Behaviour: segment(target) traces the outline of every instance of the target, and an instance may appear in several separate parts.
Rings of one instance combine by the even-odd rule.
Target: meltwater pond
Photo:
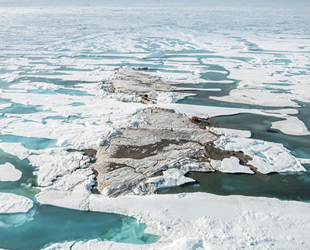
[[[69,241],[85,241],[93,239],[106,240],[135,244],[144,244],[156,242],[160,237],[144,233],[146,226],[145,224],[139,224],[134,218],[117,214],[93,212],[89,211],[80,211],[45,205],[36,204],[28,213],[8,214],[0,214],[0,248],[9,249],[33,250],[37,249],[41,249],[50,244]],[[21,160],[17,157],[5,152],[0,148],[0,165],[8,162],[14,165],[18,170],[22,171],[22,176],[20,180],[13,182],[0,182],[0,192],[7,192],[25,196],[35,201],[34,195],[39,192],[34,171],[35,167],[31,166],[28,159]],[[27,148],[36,149],[48,148],[53,145],[53,140],[38,138],[32,138],[10,135],[2,135],[0,139],[6,142],[19,142],[24,144]]]
[[[108,240],[119,242],[135,244],[144,244],[156,242],[160,237],[144,233],[146,226],[145,224],[138,224],[134,218],[116,214],[80,211],[44,205],[44,206],[38,205],[26,214],[0,214],[0,248],[11,249],[31,250],[40,249],[44,247],[57,242],[74,241],[85,241],[93,239]]]
[[[50,148],[57,147],[57,140],[45,138],[29,137],[19,136],[7,134],[5,135],[0,135],[0,139],[2,142],[13,143],[22,143],[24,147],[28,148],[26,149],[37,150]]]

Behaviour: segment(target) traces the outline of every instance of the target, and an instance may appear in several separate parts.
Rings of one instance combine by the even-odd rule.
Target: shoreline
[[[100,196],[93,193],[96,188],[98,175],[91,169],[94,162],[94,150],[85,152],[85,148],[96,150],[103,148],[119,138],[128,129],[139,134],[139,130],[154,126],[159,131],[158,136],[165,130],[169,139],[173,133],[180,135],[182,131],[186,133],[195,131],[197,138],[202,134],[208,134],[214,138],[214,144],[218,150],[227,151],[238,151],[243,148],[250,148],[248,162],[254,161],[253,166],[262,163],[256,161],[262,158],[254,152],[274,148],[274,154],[283,154],[288,163],[289,168],[283,169],[273,159],[273,155],[266,154],[267,160],[263,159],[264,165],[262,169],[252,168],[253,170],[265,173],[287,171],[305,171],[298,159],[292,156],[281,144],[264,142],[263,148],[257,148],[257,144],[262,144],[260,140],[249,139],[251,132],[210,127],[204,130],[189,120],[191,115],[197,115],[201,117],[211,117],[216,114],[231,114],[244,112],[244,109],[230,109],[177,104],[164,104],[159,101],[167,97],[168,102],[172,102],[179,98],[183,98],[184,94],[165,92],[161,93],[159,89],[153,90],[149,83],[147,90],[152,94],[147,93],[147,97],[151,96],[156,103],[143,105],[145,93],[141,93],[129,91],[108,94],[99,89],[99,97],[88,99],[82,98],[86,105],[82,107],[92,115],[96,115],[95,108],[101,107],[103,103],[109,104],[99,119],[89,119],[97,122],[102,119],[105,123],[101,131],[92,131],[86,135],[100,138],[95,140],[90,137],[83,143],[83,137],[77,139],[70,135],[65,134],[66,129],[59,134],[54,132],[54,139],[58,139],[58,148],[30,150],[18,144],[18,149],[23,148],[22,153],[18,151],[18,157],[23,158],[28,157],[32,165],[38,167],[38,184],[41,192],[36,195],[37,201],[41,204],[51,205],[79,210],[96,211],[96,203],[106,202],[112,204],[131,196],[131,190],[127,195],[116,198],[106,198],[102,193]],[[211,164],[200,166],[195,162],[184,162],[186,168],[181,169],[182,163],[177,167],[169,168],[169,166],[164,168],[169,175],[165,175],[164,171],[160,174],[146,176],[142,182],[152,184],[151,193],[156,190],[158,183],[170,186],[179,185],[193,180],[184,176],[187,171],[201,169],[205,171],[220,171],[229,173],[242,172],[253,174],[251,170],[238,162],[237,158],[232,157],[227,163],[216,160]],[[179,232],[179,237],[168,230],[166,234],[160,235],[164,227],[170,227],[166,220],[156,219],[149,221],[148,216],[156,216],[156,211],[149,211],[150,215],[132,215],[140,221],[146,222],[149,227],[146,231],[152,233],[156,233],[162,237],[164,247],[175,246],[179,244],[202,244],[206,248],[210,246],[203,237],[198,239],[193,236],[191,240],[182,239],[183,227],[183,223],[181,214],[176,226],[181,228]],[[159,109],[176,107],[173,111],[162,110],[163,113],[170,112],[158,127],[156,116],[150,123],[151,116],[136,117],[152,109]],[[146,249],[158,245],[142,246],[105,242],[90,241],[89,246],[107,247],[107,245],[113,249],[131,247],[135,249]],[[153,195],[136,196],[138,200],[147,205],[147,197],[152,197],[159,203],[163,203],[166,198],[180,197],[177,195]],[[204,199],[204,194],[200,193],[196,196],[191,194],[179,194],[183,196],[194,197],[192,202],[197,204],[200,199],[204,202],[213,202],[213,199]],[[276,111],[267,112],[255,109],[256,114],[265,114],[282,118],[286,116],[286,112]],[[183,117],[185,127],[179,126],[172,122],[165,120],[173,115]],[[72,107],[66,110],[58,106],[56,110],[67,113],[71,111],[80,109],[80,107]],[[86,242],[64,243],[70,247],[75,246],[85,247]],[[258,203],[269,202],[269,198],[250,197]],[[160,146],[161,150],[165,147],[169,148],[171,143],[178,147],[180,142],[175,144],[173,140]],[[193,221],[187,221],[194,231],[199,230]],[[229,141],[236,143],[241,147],[235,149],[229,146]],[[34,124],[30,122],[20,132],[21,134]],[[140,76],[134,73],[135,77],[142,78],[150,82],[147,75]],[[155,78],[159,85],[166,84],[159,78]],[[248,197],[239,197],[241,203],[247,201]],[[153,149],[145,155],[146,159],[153,154]],[[155,144],[162,139],[155,134]],[[215,199],[227,199],[224,197],[214,195]],[[47,120],[47,126],[57,122]],[[118,207],[115,212],[125,214]],[[76,128],[69,123],[67,129]],[[136,145],[137,149],[147,144]],[[139,194],[148,194],[140,189]],[[282,201],[278,201],[276,206],[281,206]],[[74,148],[68,143],[73,140]],[[78,98],[69,101],[74,104]],[[63,104],[68,104],[68,100],[63,100]],[[121,149],[122,155],[127,149]],[[143,136],[148,141],[151,137]],[[122,88],[127,85],[123,81]],[[187,125],[193,129],[188,131]],[[192,150],[192,144],[187,150]],[[290,207],[295,203],[288,203]],[[36,117],[34,114],[28,117]],[[177,173],[172,169],[178,169]],[[41,125],[36,125],[39,129]],[[159,168],[159,172],[164,169]],[[126,203],[121,205],[126,207]],[[202,212],[201,216],[206,216]]]
[[[182,193],[177,195],[125,196],[114,198],[104,198],[93,194],[90,199],[90,205],[93,211],[118,213],[135,217],[138,221],[148,223],[147,233],[160,234],[161,238],[157,243],[149,245],[136,245],[94,240],[83,242],[56,243],[46,249],[51,250],[60,248],[65,249],[82,249],[86,247],[93,247],[109,249],[182,249],[186,246],[190,248],[199,245],[204,249],[228,248],[233,240],[235,247],[251,247],[251,249],[258,249],[269,246],[271,241],[276,248],[295,248],[299,246],[310,246],[310,242],[307,236],[309,231],[306,226],[310,219],[308,215],[310,204],[293,201],[282,201],[272,198],[233,196],[221,196],[204,193],[187,194]],[[293,227],[298,233],[290,234]]]
[[[196,245],[199,244],[206,248],[210,247],[214,244],[209,244],[207,238],[197,238],[195,233],[188,239],[182,239],[182,234],[184,227],[184,216],[180,210],[177,213],[179,217],[175,218],[176,223],[172,225],[180,228],[173,235],[173,230],[164,231],[163,228],[173,228],[169,221],[171,221],[171,214],[165,215],[169,209],[165,208],[167,199],[172,200],[170,206],[183,208],[182,201],[177,207],[174,203],[175,199],[182,200],[182,197],[189,197],[190,204],[205,203],[206,205],[213,203],[217,199],[223,200],[224,204],[228,200],[235,199],[234,196],[220,196],[203,193],[193,194],[164,195],[134,196],[128,194],[124,196],[120,196],[116,198],[108,198],[101,195],[88,193],[95,184],[90,172],[89,178],[83,179],[76,183],[71,184],[74,188],[68,193],[58,190],[64,187],[65,179],[63,184],[54,182],[56,191],[53,186],[42,188],[40,193],[36,197],[41,204],[47,204],[82,210],[113,212],[129,215],[139,219],[137,221],[146,222],[148,226],[147,232],[156,234],[162,237],[160,241],[151,245],[145,245],[141,246],[115,243],[109,242],[99,242],[95,240],[88,242],[64,243],[70,247],[74,246],[78,249],[87,246],[91,246],[104,247],[108,249],[122,249],[120,247],[136,249],[148,249],[154,247],[173,247],[180,243]],[[264,204],[261,211],[266,211],[267,207],[273,206],[279,208],[285,203],[287,207],[299,206],[304,207],[309,205],[304,203],[297,203],[294,201],[282,201],[270,198],[250,197],[236,196],[238,201],[238,206],[247,204],[249,200],[253,201],[255,207],[259,204]],[[245,131],[235,131],[227,129],[213,129],[225,135],[218,145],[228,142],[224,138],[228,137],[233,140],[242,139],[240,140],[256,141],[248,138],[250,134]],[[102,146],[118,138],[121,133],[116,130],[112,130],[101,142]],[[129,127],[133,126],[132,130],[143,127],[135,117],[139,112],[130,118],[130,122],[126,121],[123,130]],[[195,232],[202,229],[195,227],[197,221],[193,219],[187,221],[189,228]],[[155,204],[148,204],[150,200],[154,200],[156,204],[163,206],[159,211],[163,210],[162,217],[157,219],[158,213]],[[78,175],[74,174],[68,181],[76,181],[76,177],[88,170],[83,168],[76,170],[82,172]],[[128,209],[128,204],[139,204],[137,209]],[[253,237],[247,240],[243,239],[244,242],[239,244],[251,244]],[[254,234],[259,235],[257,240],[264,242],[264,236],[257,233]],[[281,148],[280,144],[273,144],[278,146],[281,151],[289,154],[289,151]],[[271,213],[267,213],[266,217],[273,218],[279,218]],[[289,219],[284,208],[282,216],[287,220]],[[259,229],[265,224],[255,220]],[[145,206],[149,206],[154,209],[143,211]],[[211,215],[202,211],[200,216],[209,216]],[[222,226],[228,223],[222,218]],[[304,237],[302,241],[307,244],[310,244]],[[143,123],[148,124],[147,119],[142,119]],[[189,211],[195,214],[193,206]],[[59,246],[59,244],[55,244],[48,249]],[[140,112],[144,113],[148,106]],[[262,242],[258,247],[265,246]],[[274,226],[273,228],[267,230],[277,230]],[[288,241],[290,241],[283,239],[279,242]],[[254,213],[250,209],[249,214]],[[219,206],[216,210],[221,211]],[[207,226],[209,222],[202,225]],[[213,243],[217,245],[218,240]],[[202,197],[212,197],[211,199]],[[251,224],[246,224],[247,228]],[[133,199],[133,201],[125,201]],[[271,147],[268,144],[267,148]],[[250,229],[243,229],[246,231]]]
[[[0,214],[0,249],[39,249],[47,247],[54,250],[151,249],[175,250],[230,249],[310,249],[310,217],[309,213],[310,189],[310,70],[309,17],[310,1],[246,1],[139,1],[43,1],[33,0],[11,1],[4,0],[0,6],[1,43],[0,74],[0,164],[0,188],[3,206],[11,198],[12,206],[2,207],[7,211],[25,211],[17,214]],[[194,115],[205,120],[199,126],[189,121]],[[175,110],[150,115],[156,109]],[[167,196],[161,186],[173,187]],[[156,241],[156,234],[162,237],[156,244],[142,244]],[[211,121],[219,126],[207,127]],[[118,213],[91,212],[91,211],[109,211]]]

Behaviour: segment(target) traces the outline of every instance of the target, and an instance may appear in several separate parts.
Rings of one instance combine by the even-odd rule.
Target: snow
[[[87,249],[98,250],[105,249],[109,250],[112,249],[123,250],[154,249],[154,247],[159,247],[164,250],[173,250],[196,249],[204,249],[206,250],[211,249],[205,244],[203,244],[202,240],[195,238],[190,238],[185,237],[176,240],[172,243],[163,244],[149,245],[144,246],[142,245],[134,245],[123,243],[119,243],[108,241],[91,240],[86,242],[80,241],[82,242],[74,242],[58,243],[54,244],[48,247],[43,250],[55,250],[59,249],[68,250],[80,250]]]
[[[310,159],[300,158],[299,159],[300,163],[303,164],[310,164]]]
[[[74,172],[76,169],[80,168],[83,161],[83,157],[82,153],[78,152],[70,153],[68,151],[61,149],[53,149],[44,151],[39,154],[34,154],[28,157],[29,160],[32,165],[38,168],[38,172],[36,173],[38,176],[38,185],[42,187],[49,186],[53,184],[53,180],[54,180],[59,176],[63,176],[66,172],[66,174]]]
[[[147,222],[148,226],[147,232],[161,235],[159,242],[149,245],[132,245],[128,244],[93,240],[87,242],[63,243],[64,249],[68,249],[73,245],[72,249],[83,249],[87,248],[96,249],[200,249],[227,249],[231,248],[236,249],[246,248],[257,249],[267,249],[271,247],[278,249],[310,248],[309,231],[310,216],[308,212],[310,208],[310,204],[292,201],[282,201],[275,199],[258,197],[226,196],[220,196],[203,193],[198,193],[172,195],[128,196],[113,198],[105,198],[92,194],[89,199],[89,209],[94,211],[118,213],[135,217],[141,222]],[[58,243],[46,249],[62,249],[62,245]]]
[[[215,133],[226,136],[227,137],[232,137],[245,138],[249,138],[251,137],[251,133],[252,132],[248,131],[233,129],[220,128],[212,127],[207,127],[206,129]]]
[[[159,104],[160,107],[165,108],[171,109],[171,108],[181,113],[184,113],[190,116],[207,117],[213,117],[227,115],[232,115],[242,113],[251,113],[264,115],[268,115],[267,113],[261,110],[255,109],[251,109],[231,108],[219,107],[195,105],[190,105],[184,104],[175,103],[171,104]]]
[[[0,193],[0,214],[7,213],[26,213],[32,208],[34,204],[33,201],[28,198],[22,196],[9,193]]]
[[[26,148],[20,143],[4,143],[0,142],[0,148],[5,152],[16,156],[20,159],[22,160],[27,158],[30,155],[31,151]]]
[[[310,133],[304,123],[301,121],[296,117],[291,116],[286,119],[287,120],[274,122],[272,124],[272,128],[281,130],[283,133],[291,135],[296,135],[301,136],[306,135],[310,135]]]
[[[187,172],[188,171],[182,171],[178,169],[174,168],[166,171],[165,171],[163,176],[154,177],[150,178],[145,182],[149,184],[149,185],[156,184],[157,184],[157,188],[169,187],[178,186],[182,185],[186,183],[194,182],[196,181],[192,179],[184,176]]]
[[[241,103],[254,105],[274,107],[300,107],[296,103],[287,98],[284,94],[273,93],[267,90],[263,90],[259,89],[260,90],[244,89],[235,89],[237,90],[232,90],[228,96],[220,97],[210,97],[210,99],[212,99],[220,101],[236,103]]]
[[[219,169],[218,170],[224,173],[241,173],[254,174],[254,172],[248,167],[244,166],[240,164],[239,163],[239,159],[235,157],[230,157],[232,158],[227,158],[223,159],[223,160],[221,164],[221,168]]]
[[[1,80],[10,89],[0,90],[1,99],[8,99],[18,104],[33,105],[43,108],[41,113],[5,115],[0,120],[0,133],[41,138],[56,139],[60,149],[32,151],[17,143],[0,143],[1,149],[26,160],[38,168],[38,179],[43,191],[36,196],[43,203],[82,209],[117,212],[132,215],[146,222],[163,237],[159,243],[152,246],[136,246],[119,243],[95,241],[57,244],[59,249],[66,245],[67,249],[139,249],[144,248],[173,249],[196,248],[234,249],[271,249],[309,249],[309,204],[271,199],[234,196],[224,197],[201,194],[137,197],[122,197],[115,199],[104,199],[90,194],[89,187],[94,183],[92,175],[82,162],[80,154],[68,154],[65,149],[95,147],[107,137],[112,130],[126,125],[126,119],[146,105],[122,103],[99,93],[96,88],[97,82],[103,81],[121,65],[142,65],[158,71],[151,74],[164,76],[168,80],[175,83],[214,83],[226,88],[237,81],[239,85],[226,96],[212,98],[222,101],[273,107],[297,107],[297,101],[310,102],[308,20],[307,1],[288,2],[282,5],[275,1],[269,1],[267,5],[255,6],[252,1],[241,1],[232,5],[228,0],[220,5],[200,5],[196,9],[191,1],[173,5],[173,1],[136,5],[130,1],[92,6],[62,1],[66,8],[54,1],[34,7],[26,3],[16,8],[17,3],[6,2],[0,10],[1,36],[0,48],[4,56],[0,60]],[[218,144],[227,149],[242,150],[254,158],[251,162],[262,173],[305,170],[299,163],[307,161],[294,158],[282,145],[249,139],[249,132],[228,131],[223,129],[217,129],[223,140]],[[286,120],[273,123],[273,127],[291,135],[305,135],[310,134],[304,123],[291,115],[296,113],[296,109],[286,109],[279,111],[194,106],[165,103],[163,107],[173,108],[187,114],[205,117],[249,113],[278,117]],[[75,88],[98,96],[90,97],[59,94],[50,96],[49,90],[69,89],[54,83],[58,81],[93,81],[89,83],[76,84]],[[180,172],[170,172],[166,182],[188,181]],[[200,78],[207,72],[223,74],[223,80],[207,80]],[[180,96],[162,94],[160,101],[172,102],[177,100]],[[25,81],[20,78],[39,76],[47,82]],[[67,117],[63,120],[42,120],[51,115]],[[232,157],[229,161],[228,168],[241,168]],[[84,103],[84,106],[72,107],[77,102]],[[73,115],[82,117],[74,120],[68,119]],[[1,110],[12,104],[1,104]],[[264,14],[269,13],[274,23]],[[59,23],[71,24],[59,27]],[[44,91],[40,94],[35,94],[36,90]],[[163,25],[157,20],[165,20]],[[230,74],[227,80],[224,74]]]
[[[307,170],[302,166],[300,161],[292,155],[290,153],[282,144],[269,142],[256,139],[242,138],[222,138],[217,141],[217,145],[222,148],[228,151],[243,151],[247,155],[251,156],[254,160],[249,161],[248,164],[253,165],[260,173],[267,174],[273,172],[305,171]]]
[[[157,101],[161,103],[174,103],[178,101],[179,100],[183,99],[188,96],[193,96],[193,94],[184,93],[168,92],[160,92],[157,97]]]
[[[22,172],[21,171],[17,169],[10,163],[6,163],[2,165],[0,165],[0,182],[5,182],[9,181],[12,182],[17,181],[21,178],[22,174]]]
[[[8,108],[12,106],[11,103],[8,103],[4,104],[0,104],[0,110],[3,109],[4,109]],[[1,92],[0,91],[0,93],[1,93]]]
[[[191,105],[175,103],[171,104],[158,104],[159,107],[173,109],[181,113],[184,113],[190,116],[207,117],[213,117],[231,115],[239,114],[244,113],[248,113],[261,115],[268,116],[272,116],[280,118],[284,118],[285,120],[273,123],[273,127],[278,129],[282,132],[287,134],[296,135],[307,135],[310,133],[304,123],[296,117],[290,116],[286,113],[295,114],[297,113],[291,109],[281,110],[267,110],[253,109],[233,108],[217,107],[209,106]]]
[[[57,90],[61,88],[61,87],[54,84],[47,83],[35,82],[29,82],[26,81],[15,84],[10,85],[10,89],[14,89],[29,90],[34,90],[41,89],[48,90],[46,89],[53,90]]]

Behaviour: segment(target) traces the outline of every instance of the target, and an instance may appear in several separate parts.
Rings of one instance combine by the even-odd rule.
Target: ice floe
[[[31,151],[26,148],[20,143],[6,143],[0,142],[0,148],[5,152],[16,156],[20,159],[22,160],[27,158],[30,155]]]
[[[296,117],[290,116],[287,114],[296,114],[296,111],[292,109],[278,110],[271,110],[249,109],[238,108],[216,107],[210,106],[190,105],[175,103],[170,104],[166,104],[160,103],[162,104],[157,105],[164,108],[171,108],[181,113],[184,113],[190,116],[207,117],[213,117],[246,113],[256,114],[261,115],[268,116],[272,116],[285,119],[283,121],[275,122],[273,127],[278,129],[284,133],[294,135],[307,135],[310,133],[304,123]]]
[[[288,98],[287,98],[285,94],[274,93],[270,91],[266,90],[262,90],[242,89],[235,89],[237,90],[232,90],[228,96],[220,97],[210,97],[210,99],[214,99],[215,100],[236,103],[241,103],[255,105],[263,106],[278,107],[300,107],[297,103],[292,101]]]
[[[218,170],[224,173],[243,173],[254,174],[254,173],[250,168],[240,164],[238,159],[236,157],[232,157],[230,158],[226,158],[222,160],[221,166]]]
[[[34,204],[32,200],[23,196],[13,194],[9,193],[0,193],[0,214],[3,213],[10,213],[8,214],[15,213],[25,213],[29,211],[33,206]]]
[[[10,107],[13,105],[10,103],[6,103],[4,104],[0,104],[0,110],[3,109],[5,109]]]
[[[23,173],[19,170],[15,168],[15,166],[10,163],[6,163],[2,165],[0,165],[0,182],[5,182],[9,181],[12,182],[17,181],[21,178],[22,174]]]
[[[282,144],[269,142],[256,139],[242,138],[220,138],[216,145],[222,148],[229,151],[242,151],[253,158],[248,164],[253,165],[260,173],[267,174],[273,172],[301,171],[307,171],[301,164],[299,160],[290,154],[290,151],[285,148]]]
[[[279,121],[272,123],[272,128],[281,130],[283,133],[291,135],[300,135],[298,136],[306,135],[310,135],[310,133],[304,123],[301,121],[296,117],[291,116],[286,119],[287,120],[281,121]]]
[[[97,249],[194,249],[198,247],[205,249],[227,249],[233,246],[237,249],[245,247],[253,249],[269,248],[271,242],[276,249],[287,248],[303,248],[310,245],[308,225],[310,221],[308,213],[310,204],[292,201],[283,201],[268,198],[233,196],[220,196],[203,193],[196,193],[192,194],[164,195],[154,195],[145,197],[129,196],[114,198],[105,198],[95,195],[89,197],[89,209],[94,211],[119,213],[135,217],[141,222],[147,222],[148,226],[147,232],[160,235],[162,239],[151,245],[134,245],[111,242],[102,242],[98,240],[93,240],[86,242],[77,242],[57,243],[45,249],[51,250],[60,249],[83,249],[88,248]]]
[[[310,102],[309,69],[308,11],[302,11],[303,1],[290,3],[289,7],[270,2],[267,7],[252,6],[251,0],[234,6],[240,14],[234,15],[229,6],[201,5],[196,8],[191,2],[189,9],[186,2],[173,6],[173,12],[170,4],[132,5],[131,1],[94,7],[68,2],[65,8],[54,1],[35,8],[27,5],[18,8],[8,1],[0,10],[1,22],[1,50],[5,56],[1,57],[1,81],[11,89],[2,91],[2,97],[18,104],[35,105],[42,113],[7,115],[0,122],[1,135],[11,134],[30,137],[56,139],[60,149],[49,149],[36,152],[27,149],[20,144],[1,144],[4,151],[8,151],[22,159],[29,157],[32,164],[38,168],[39,182],[43,191],[36,196],[43,203],[70,207],[79,209],[114,212],[132,215],[152,226],[148,230],[162,236],[160,242],[150,246],[132,245],[95,240],[87,242],[74,242],[58,244],[50,249],[157,249],[237,248],[266,249],[272,247],[279,249],[309,248],[309,204],[281,201],[273,199],[240,197],[222,197],[205,194],[155,195],[148,197],[122,197],[114,199],[107,199],[91,194],[90,188],[94,183],[94,177],[80,153],[68,152],[68,148],[85,148],[104,144],[107,136],[117,135],[119,127],[140,123],[125,120],[145,105],[117,102],[103,94],[97,98],[61,94],[53,95],[32,93],[38,90],[58,90],[60,85],[46,82],[75,81],[76,87],[91,94],[98,94],[94,83],[78,83],[82,81],[104,81],[111,72],[121,65],[134,65],[153,66],[154,75],[160,75],[174,83],[215,83],[230,86],[238,80],[238,89],[223,97],[217,97],[218,100],[265,106],[286,106],[297,107],[296,100]],[[230,139],[222,142],[224,147],[246,150],[253,158],[252,164],[262,172],[292,170],[302,170],[297,162],[282,145],[247,139],[249,133],[219,129],[215,132]],[[228,115],[247,112],[276,116],[275,113],[247,109],[204,108],[189,106],[181,110],[177,104],[174,108],[189,115],[206,116]],[[303,123],[282,113],[278,116],[287,120],[274,123],[274,127],[288,134],[308,134]],[[178,183],[177,179],[187,181],[181,172],[167,172],[167,183]],[[223,79],[215,80],[203,79],[202,75],[208,72],[223,75]],[[180,96],[163,94],[158,100],[169,102],[177,100]],[[36,78],[40,75],[44,83],[24,82],[23,77]],[[66,117],[60,120],[47,119],[51,114]],[[264,16],[267,12],[277,21],[271,22]],[[234,159],[233,169],[240,167]],[[70,25],[58,26],[61,21]],[[27,25],[20,27],[27,19]],[[157,20],[164,20],[164,25]]]

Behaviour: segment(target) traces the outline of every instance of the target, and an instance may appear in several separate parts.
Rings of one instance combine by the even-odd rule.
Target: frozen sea
[[[98,94],[98,83],[105,80],[121,67],[145,67],[147,73],[157,75],[179,86],[193,88],[187,92],[197,94],[178,101],[183,104],[240,109],[244,110],[233,115],[219,115],[213,118],[215,123],[225,128],[252,131],[251,138],[283,144],[295,157],[303,159],[303,166],[309,171],[310,147],[310,40],[310,2],[306,0],[290,1],[286,0],[264,1],[247,0],[201,1],[105,1],[36,1],[32,0],[10,1],[0,1],[0,168],[9,162],[22,173],[21,179],[12,181],[0,181],[0,192],[21,195],[34,201],[34,206],[26,213],[16,213],[0,214],[0,248],[13,249],[39,249],[56,242],[98,239],[137,244],[151,243],[159,240],[157,236],[145,232],[146,225],[131,217],[115,214],[80,211],[39,204],[34,196],[43,188],[49,187],[56,176],[62,176],[68,169],[57,169],[58,153],[71,148],[92,148],[115,125],[122,123],[141,106],[132,105],[128,108],[114,105],[115,101]],[[159,192],[165,193],[194,192],[200,191],[222,195],[238,195],[273,197],[285,200],[310,201],[310,173],[306,172],[273,173],[268,175],[256,175],[213,173],[189,173],[198,182]],[[80,182],[90,181],[89,173],[80,171]],[[267,112],[268,116],[257,114],[257,110]],[[202,91],[198,89],[210,89],[215,91]],[[49,154],[56,157],[47,158]],[[88,178],[82,179],[84,173]],[[35,233],[38,239],[32,238]]]

